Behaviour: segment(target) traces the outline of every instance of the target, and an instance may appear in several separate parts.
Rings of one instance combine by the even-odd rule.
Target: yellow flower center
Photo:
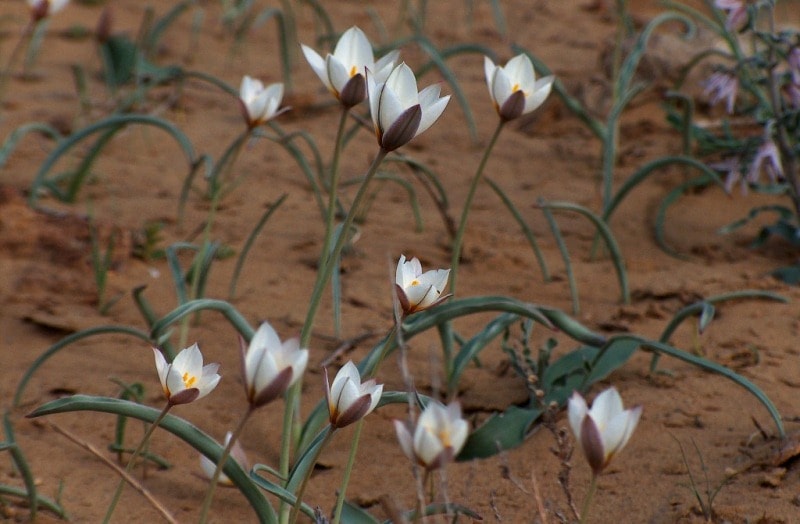
[[[182,377],[182,379],[184,383],[186,388],[192,388],[195,383],[197,379],[197,377],[191,375],[190,376],[188,372],[185,372]]]
[[[512,93],[517,91],[520,90],[520,86],[517,82],[517,84],[514,84],[511,89]]]
[[[416,286],[420,284],[420,281],[415,279],[410,284],[410,286]]]
[[[349,71],[349,76],[351,77],[355,76],[358,72],[358,69],[356,65],[352,66],[350,72]]]

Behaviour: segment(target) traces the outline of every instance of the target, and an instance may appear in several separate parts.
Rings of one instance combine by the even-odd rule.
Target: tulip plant
[[[447,108],[450,98],[437,83],[419,90],[414,71],[393,50],[378,59],[363,30],[351,26],[324,57],[306,44],[300,47],[309,65],[338,103],[341,112],[328,171],[320,167],[320,180],[326,179],[327,205],[321,204],[324,224],[317,269],[299,336],[284,341],[267,321],[254,330],[244,315],[229,302],[201,296],[212,259],[211,229],[221,198],[243,181],[242,175],[226,179],[240,151],[254,138],[268,138],[294,152],[291,138],[272,121],[283,112],[284,83],[267,84],[245,75],[238,92],[220,81],[215,83],[237,99],[244,121],[243,129],[216,162],[196,153],[190,140],[174,123],[148,115],[112,115],[60,141],[35,178],[30,192],[33,205],[46,188],[55,194],[59,183],[45,177],[56,161],[82,139],[99,131],[109,138],[129,123],[153,125],[168,131],[185,153],[189,167],[180,206],[197,170],[204,165],[211,203],[205,223],[203,243],[192,267],[190,296],[185,288],[190,277],[181,270],[177,254],[184,243],[168,247],[165,254],[175,284],[178,306],[163,316],[157,315],[140,288],[133,294],[148,329],[109,325],[76,332],[55,344],[33,363],[19,384],[14,402],[18,405],[29,379],[49,358],[74,342],[100,334],[119,333],[153,346],[157,375],[167,403],[160,411],[128,400],[79,395],[50,402],[36,409],[30,417],[83,410],[106,412],[152,423],[126,465],[130,472],[157,426],[171,432],[201,453],[201,469],[209,484],[200,512],[200,523],[209,520],[217,483],[236,485],[263,523],[293,524],[301,518],[319,519],[304,495],[321,452],[340,431],[353,431],[350,451],[331,521],[374,524],[376,520],[346,504],[346,493],[366,417],[386,404],[407,404],[407,417],[394,421],[399,453],[409,458],[419,492],[416,509],[403,516],[418,520],[427,512],[476,515],[460,505],[433,497],[428,506],[423,492],[432,472],[445,469],[450,462],[483,458],[521,444],[549,406],[568,406],[567,420],[592,470],[592,482],[580,518],[585,520],[599,474],[628,442],[641,416],[641,406],[625,410],[614,387],[599,394],[590,409],[582,395],[625,363],[638,350],[668,355],[723,376],[744,387],[765,406],[782,435],[782,421],[774,405],[756,385],[723,366],[670,345],[670,335],[684,319],[700,315],[703,326],[711,320],[714,304],[741,296],[711,297],[678,313],[658,341],[627,333],[609,336],[597,333],[558,309],[524,302],[511,297],[456,295],[456,282],[471,204],[500,133],[508,123],[539,108],[560,84],[525,52],[513,57],[503,66],[488,56],[483,58],[483,72],[498,122],[477,166],[453,237],[450,267],[424,270],[418,258],[399,254],[394,281],[382,295],[385,304],[394,306],[394,323],[359,362],[347,361],[331,379],[324,365],[324,391],[309,414],[301,413],[299,399],[312,351],[311,338],[324,290],[338,273],[342,255],[380,166],[387,159],[404,159],[399,150],[433,126]],[[458,399],[460,377],[498,335],[506,342],[518,322],[527,336],[534,323],[577,344],[551,363],[550,346],[528,362],[542,392],[526,406],[514,406],[471,430]],[[218,364],[205,364],[196,343],[172,357],[172,327],[181,322],[180,347],[184,346],[190,330],[189,317],[203,311],[218,311],[239,335],[243,415],[221,443],[186,421],[168,413],[174,406],[189,404],[208,395],[220,381]],[[346,142],[347,124],[363,102],[376,140],[376,152],[347,209],[340,198],[339,163]],[[404,360],[409,339],[433,329],[438,329],[444,350],[444,394],[429,398],[416,390]],[[244,427],[254,412],[284,399],[278,465],[248,464],[240,442]],[[387,357],[397,349],[406,391],[387,391],[376,377]],[[455,320],[475,313],[497,315],[480,331],[470,337],[453,330]],[[41,0],[33,6],[39,20],[62,8],[64,2]],[[760,166],[777,166],[775,152],[764,149]],[[105,519],[110,520],[125,485],[121,480]],[[70,179],[70,195],[74,198],[86,174]],[[780,301],[774,294],[753,292],[750,296]],[[730,88],[715,91],[715,96],[729,96]],[[253,229],[244,252],[264,221]],[[783,151],[778,130],[774,147]],[[381,424],[380,417],[371,417],[369,423]]]
[[[643,407],[637,406],[627,410],[623,409],[622,399],[616,389],[612,387],[599,394],[595,399],[590,410],[584,398],[576,391],[570,399],[568,406],[568,417],[570,426],[592,470],[592,478],[581,513],[581,523],[586,522],[588,511],[597,483],[597,479],[613,458],[628,442],[639,421]]]

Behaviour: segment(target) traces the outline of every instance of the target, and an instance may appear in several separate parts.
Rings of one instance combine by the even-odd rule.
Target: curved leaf
[[[191,142],[188,138],[178,127],[163,119],[147,115],[125,114],[123,115],[114,115],[94,123],[76,132],[58,143],[56,147],[45,160],[40,167],[31,185],[29,199],[29,204],[35,208],[42,188],[46,181],[46,176],[55,163],[76,144],[85,138],[97,132],[102,131],[116,133],[128,125],[133,124],[151,125],[163,129],[174,138],[183,151],[190,165],[195,163],[195,153]]]
[[[161,410],[119,399],[81,395],[75,395],[46,403],[27,415],[31,418],[54,414],[82,411],[104,412],[138,419],[152,424],[159,416]],[[252,481],[247,473],[233,458],[227,458],[223,471],[243,494],[255,511],[260,523],[277,524],[277,518],[274,510],[262,493]],[[195,426],[176,416],[167,414],[159,425],[191,446],[214,463],[218,462],[222,453],[222,448],[215,440]]]
[[[108,334],[120,334],[133,336],[151,344],[152,340],[148,334],[137,329],[124,326],[110,325],[98,327],[90,328],[69,335],[60,340],[49,348],[30,365],[21,379],[16,390],[13,401],[13,406],[18,407],[21,401],[24,390],[27,384],[39,367],[62,349],[69,345],[82,339],[97,335]]]

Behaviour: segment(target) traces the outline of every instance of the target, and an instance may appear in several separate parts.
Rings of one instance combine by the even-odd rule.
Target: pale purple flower
[[[714,4],[716,8],[725,11],[727,15],[726,28],[730,30],[737,30],[737,31],[743,27],[747,20],[747,8],[745,0],[715,0]]]
[[[783,176],[783,170],[780,158],[780,154],[776,145],[772,140],[765,140],[759,148],[750,166],[747,176],[747,181],[752,184],[758,183],[760,179],[760,174],[762,170],[766,173],[769,179],[772,183],[777,183]]]
[[[734,107],[738,89],[738,79],[735,75],[725,72],[714,72],[703,85],[705,89],[704,93],[709,99],[710,105],[715,105],[719,102],[724,100],[726,104],[726,110],[728,114],[733,114]]]
[[[791,49],[787,56],[787,62],[792,73],[793,81],[796,83],[800,83],[800,47],[795,46]]]
[[[728,194],[732,193],[734,185],[740,182],[742,195],[746,195],[748,192],[747,180],[744,175],[741,162],[738,157],[728,157],[722,161],[708,166],[717,171],[725,173],[725,179],[724,184],[725,190]]]

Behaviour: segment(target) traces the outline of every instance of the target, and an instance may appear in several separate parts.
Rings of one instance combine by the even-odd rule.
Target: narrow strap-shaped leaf
[[[116,334],[129,335],[141,339],[149,344],[152,340],[148,333],[142,331],[134,328],[118,325],[103,326],[90,328],[69,335],[60,340],[49,348],[32,363],[25,372],[18,385],[14,397],[13,404],[16,408],[20,404],[26,385],[38,369],[43,364],[62,349],[82,339],[98,335],[109,334]]]
[[[160,410],[119,399],[82,395],[76,395],[45,403],[27,416],[36,417],[61,413],[84,411],[102,412],[135,418],[153,424],[160,415]],[[223,471],[243,494],[255,511],[260,522],[267,524],[277,524],[277,518],[274,510],[262,493],[252,481],[247,473],[233,458],[227,458]],[[211,437],[192,424],[176,416],[169,414],[162,419],[160,426],[191,446],[214,463],[218,462],[222,453],[222,447]]]

